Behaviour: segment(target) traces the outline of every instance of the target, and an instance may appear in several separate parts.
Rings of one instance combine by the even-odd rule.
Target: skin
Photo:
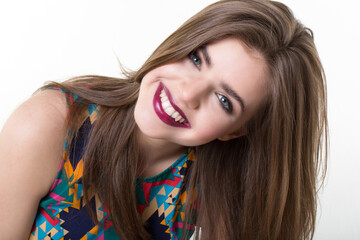
[[[206,46],[206,51],[212,65],[206,63],[204,51],[198,50],[196,54],[180,61],[159,67],[146,74],[141,84],[139,97],[135,109],[135,120],[139,127],[144,149],[149,152],[148,157],[147,175],[153,175],[165,169],[167,165],[162,165],[158,162],[164,162],[168,164],[175,161],[182,153],[185,146],[197,146],[218,139],[226,141],[245,134],[244,125],[254,114],[266,97],[267,76],[266,65],[258,52],[248,50],[238,39],[228,38]],[[190,128],[176,127],[164,123],[155,112],[153,105],[153,99],[160,82],[168,89],[173,98],[176,105],[183,111],[191,126]],[[228,94],[223,88],[223,84],[227,85],[239,96],[243,99],[245,106],[244,110],[237,100]],[[225,98],[232,103],[233,109],[232,114],[225,111],[224,106],[218,99]]]
[[[38,206],[41,198],[47,194],[56,176],[59,166],[65,141],[67,108],[64,96],[60,91],[55,91],[49,90],[38,94],[32,97],[20,106],[10,117],[5,124],[0,134],[0,239],[28,239]]]
[[[154,69],[145,76],[141,85],[140,94],[136,107],[135,118],[138,125],[140,143],[147,156],[145,170],[142,177],[153,176],[168,168],[183,152],[185,146],[193,146],[203,144],[217,138],[225,141],[244,134],[243,125],[250,118],[266,96],[266,69],[261,57],[255,52],[248,51],[237,39],[227,39],[207,46],[207,51],[211,60],[211,66],[206,65],[203,54],[199,51],[199,56],[184,59],[184,60]],[[0,239],[28,239],[40,200],[47,194],[53,183],[59,169],[65,141],[68,113],[65,97],[61,91],[48,90],[39,93],[32,97],[20,106],[8,119],[0,133],[0,193]],[[161,121],[155,113],[152,104],[155,92],[160,82],[168,88],[177,104],[185,114],[192,128],[182,128],[170,126]],[[220,85],[224,82],[245,101],[245,111],[241,110],[240,104],[226,93]],[[219,100],[218,94],[226,97],[233,103],[233,110],[232,115],[225,111]],[[200,65],[197,57],[201,59]]]

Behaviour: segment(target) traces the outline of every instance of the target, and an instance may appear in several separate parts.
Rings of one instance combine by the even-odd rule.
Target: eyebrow
[[[205,60],[207,66],[210,67],[211,67],[211,60],[206,48],[206,45],[203,46],[202,47],[201,45],[200,50]]]
[[[223,82],[221,85],[224,91],[237,101],[238,101],[241,107],[242,112],[245,112],[245,105],[244,101],[235,91],[230,88],[230,86]],[[201,47],[200,46],[200,50],[205,60],[207,66],[210,67],[211,67],[211,59],[207,51],[206,45],[205,45]]]
[[[234,91],[225,83],[222,83],[221,85],[224,91],[228,94],[233,98],[238,101],[241,107],[243,113],[244,111],[245,113],[245,104],[243,99]]]

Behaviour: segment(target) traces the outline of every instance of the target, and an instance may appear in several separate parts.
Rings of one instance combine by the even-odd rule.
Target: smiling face
[[[145,75],[141,83],[139,96],[135,109],[135,120],[141,132],[150,139],[158,139],[186,146],[197,146],[211,141],[215,139],[228,140],[245,134],[243,126],[254,114],[266,97],[267,93],[267,80],[266,65],[260,54],[243,46],[239,40],[234,38],[228,38],[203,47],[189,54],[188,58],[153,69]]]

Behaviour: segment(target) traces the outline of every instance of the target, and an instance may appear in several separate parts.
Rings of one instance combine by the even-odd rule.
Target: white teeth
[[[175,119],[175,118],[179,116],[179,113],[175,111],[171,116],[171,117]]]
[[[173,116],[171,115],[176,111],[171,107],[169,107],[164,110],[169,116]]]
[[[164,90],[162,90],[160,95],[161,99],[161,103],[162,107],[167,114],[173,118],[174,118],[174,120],[178,122],[183,123],[185,120],[172,106]]]
[[[166,100],[168,101],[164,100],[166,101],[162,101],[162,105],[163,109],[169,108],[173,108],[172,107],[170,103],[170,101]]]

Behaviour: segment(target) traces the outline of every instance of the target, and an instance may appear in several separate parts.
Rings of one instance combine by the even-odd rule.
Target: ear
[[[240,128],[239,130],[230,134],[227,134],[223,136],[218,138],[218,140],[225,141],[231,140],[232,139],[237,138],[241,136],[244,136],[246,134],[246,130],[243,129],[245,128]]]

